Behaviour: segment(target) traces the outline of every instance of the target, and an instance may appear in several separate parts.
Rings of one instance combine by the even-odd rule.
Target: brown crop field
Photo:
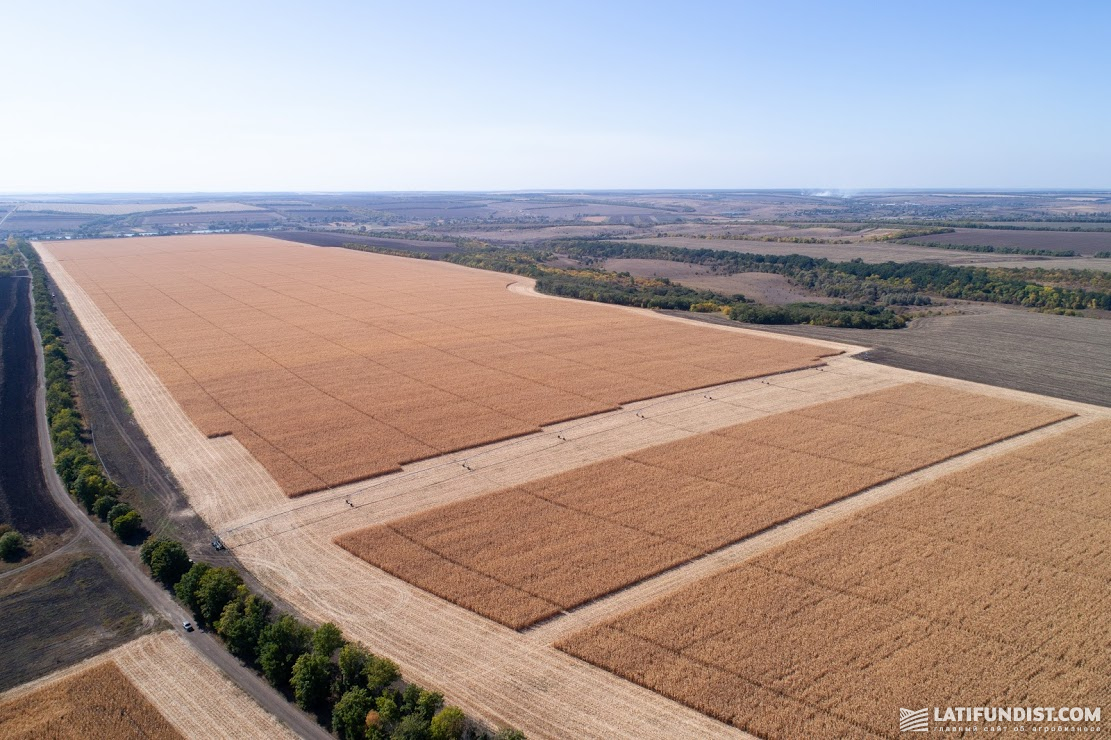
[[[642,450],[341,536],[336,543],[372,564],[419,587],[508,626],[520,629],[829,503],[914,470],[1070,416],[1067,412],[927,384],[911,383],[847,399],[815,405]]]
[[[45,686],[30,693],[0,704],[0,736],[11,739],[70,738],[177,738],[183,737],[135,687],[113,662],[106,662]]]
[[[949,706],[1106,706],[1111,699],[1111,525],[1111,421],[1099,421],[986,460],[785,545],[737,568],[712,576],[605,623],[585,629],[558,644],[562,650],[747,731],[769,738],[813,736],[898,736],[898,707]]]
[[[202,432],[211,437],[233,434],[292,496],[396,470],[401,464],[484,443],[534,432],[544,425],[605,411],[631,401],[819,364],[823,350],[813,345],[657,321],[628,310],[571,301],[539,301],[504,290],[513,277],[448,264],[298,245],[260,237],[222,235],[51,243],[49,249],[159,377]]]

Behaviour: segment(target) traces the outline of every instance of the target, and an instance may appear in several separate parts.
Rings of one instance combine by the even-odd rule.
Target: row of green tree
[[[106,522],[121,541],[133,542],[145,533],[142,516],[127,503],[120,500],[120,489],[108,476],[86,442],[86,426],[76,403],[74,384],[71,375],[71,365],[57,320],[53,297],[46,280],[45,270],[38,255],[26,240],[10,238],[8,244],[22,252],[31,273],[35,319],[42,342],[46,390],[46,413],[49,424],[56,471],[68,490],[86,510]]]
[[[444,260],[472,267],[527,276],[535,279],[537,290],[548,294],[613,304],[662,309],[690,310],[693,305],[709,302],[725,305],[746,302],[745,296],[738,294],[728,296],[711,291],[696,289],[674,283],[666,278],[637,278],[626,272],[614,272],[591,268],[585,269],[559,267],[546,264],[553,256],[552,252],[485,248],[444,256]]]
[[[458,707],[444,706],[443,695],[402,681],[397,665],[344,638],[339,628],[328,622],[314,629],[288,614],[277,612],[272,603],[251,591],[233,568],[191,561],[183,545],[173,540],[151,538],[141,546],[140,557],[155,579],[171,590],[192,612],[199,625],[211,627],[232,654],[259,671],[275,688],[291,696],[301,708],[313,713],[342,740],[456,740],[491,737],[467,719]],[[504,730],[493,736],[496,740],[523,740],[524,734],[514,730]]]
[[[1063,257],[1074,257],[1078,255],[1074,250],[1051,250],[1047,249],[1023,248],[974,244],[952,244],[941,242],[924,242],[909,240],[903,243],[930,248],[983,253],[991,253],[1044,256]]]
[[[769,272],[787,276],[795,283],[819,293],[853,302],[873,304],[888,304],[888,297],[916,294],[926,298],[931,294],[952,298],[1054,309],[1111,309],[1111,292],[1062,285],[1092,283],[1102,285],[1108,277],[1092,275],[1086,270],[1058,270],[1054,271],[958,266],[930,263],[865,263],[861,260],[838,262],[801,255],[766,255],[707,249],[696,249],[615,241],[579,239],[547,243],[544,247],[579,259],[600,260],[619,258],[661,259],[711,266],[725,273],[746,272]],[[1061,285],[1047,285],[1032,281],[1029,276],[1058,281]]]
[[[748,323],[769,324],[807,324],[842,328],[883,329],[903,328],[907,323],[904,317],[884,308],[857,304],[794,303],[782,306],[745,304],[729,307],[728,314],[731,319]]]

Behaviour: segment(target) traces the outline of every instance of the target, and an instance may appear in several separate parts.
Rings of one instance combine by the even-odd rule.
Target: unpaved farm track
[[[1088,417],[1108,413],[1104,410],[859,362],[845,356],[830,360],[827,367],[737,383],[631,404],[617,411],[549,427],[536,434],[417,463],[389,476],[289,500],[244,448],[231,438],[207,439],[189,421],[151,371],[43,246],[35,246],[131,403],[138,421],[180,482],[192,505],[213,528],[225,532],[238,557],[259,579],[309,619],[336,621],[348,636],[397,661],[408,678],[444,692],[449,702],[490,723],[518,726],[531,737],[663,738],[745,736],[738,730],[428,594],[363,563],[331,542],[338,534],[640,448],[823,401],[916,380],[1053,406]]]

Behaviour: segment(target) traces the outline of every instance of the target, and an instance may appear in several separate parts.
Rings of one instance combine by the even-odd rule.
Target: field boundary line
[[[1073,416],[969,451],[880,484],[796,516],[782,523],[575,608],[563,612],[520,632],[524,637],[549,646],[571,634],[648,603],[697,581],[735,566],[804,535],[931,482],[996,456],[1092,423],[1097,418],[1089,416]]]

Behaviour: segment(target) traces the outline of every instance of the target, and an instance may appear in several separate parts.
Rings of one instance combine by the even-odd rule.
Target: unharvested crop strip
[[[126,244],[96,240],[50,246],[57,258],[111,318],[193,418],[209,434],[230,432],[266,466],[288,495],[294,495],[395,470],[400,464],[538,431],[542,425],[612,409],[621,403],[820,363],[823,350],[802,343],[658,321],[614,308],[570,302],[540,302],[505,291],[503,277],[450,265],[316,248],[245,236],[132,239]],[[277,384],[268,395],[259,392],[265,383]],[[328,449],[316,444],[323,437],[335,442]]]
[[[1111,549],[1111,509],[1106,498],[1111,486],[1111,420],[1081,425],[963,469],[788,543],[728,571],[720,572],[563,640],[558,646],[567,652],[764,738],[795,737],[821,727],[833,734],[898,736],[894,706],[1101,706],[1111,699],[1111,564],[1105,556]],[[1051,490],[1030,485],[1029,463],[1037,464],[1042,480],[1057,482]]]
[[[524,628],[553,615],[552,605],[568,610],[848,496],[945,459],[1069,417],[1069,413],[933,386],[909,384],[861,396],[813,406],[665,444],[343,536],[336,542],[361,558],[432,593],[514,628]],[[929,396],[939,411],[931,412],[930,423],[917,427],[918,440],[893,434],[885,428],[901,409],[918,412],[914,405]],[[458,568],[515,589],[492,598],[481,588],[467,588]],[[386,555],[397,536],[422,546],[419,560]],[[850,415],[859,406],[869,411],[849,425],[822,420]],[[456,577],[447,577],[428,553],[452,564]]]

